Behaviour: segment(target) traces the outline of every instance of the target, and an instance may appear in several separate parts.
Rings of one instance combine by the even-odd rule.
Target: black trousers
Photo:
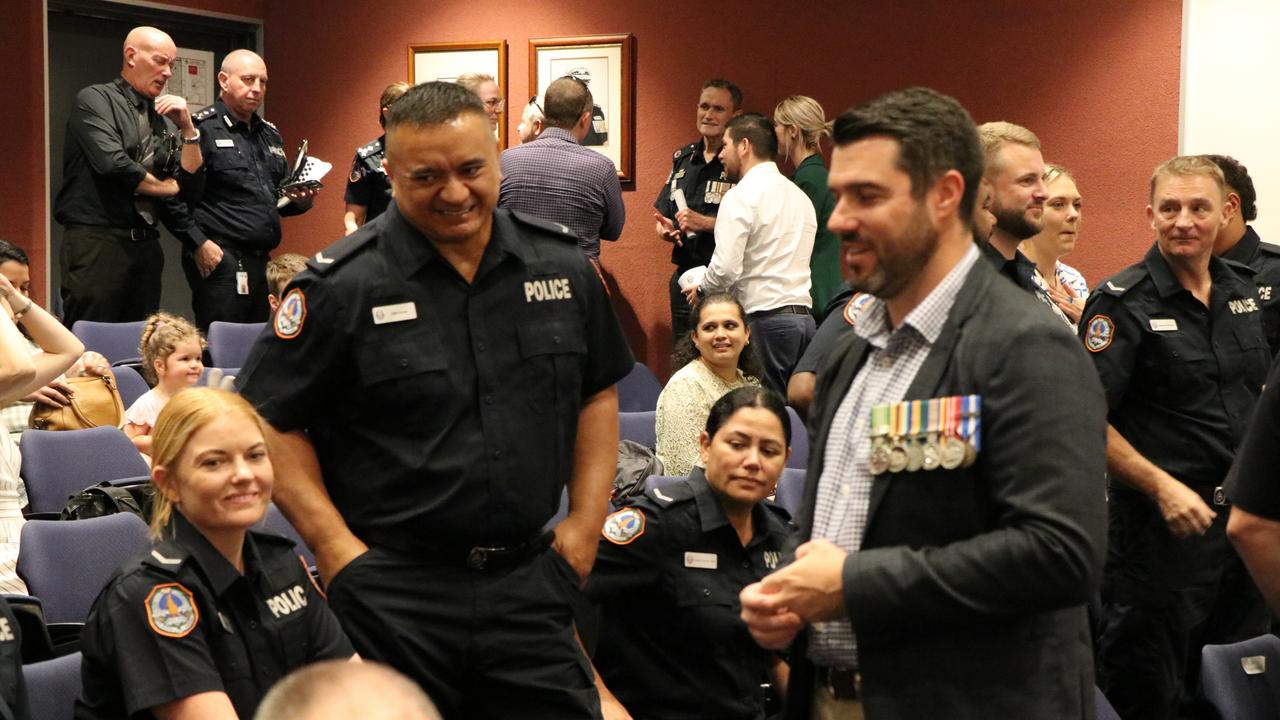
[[[70,328],[76,320],[107,322],[126,322],[142,320],[159,309],[164,258],[158,239],[134,240],[129,230],[79,225],[72,225],[65,229],[60,256],[61,290],[64,324]]]
[[[477,720],[491,718],[599,719],[601,710],[592,672],[574,637],[573,606],[580,594],[576,572],[551,548],[508,568],[475,570],[458,563],[441,564],[429,558],[375,547],[338,573],[328,589],[329,603],[361,656],[390,665],[421,684],[447,720]]]
[[[1101,626],[1096,649],[1099,685],[1120,716],[1128,720],[1164,720],[1178,717],[1180,706],[1196,692],[1200,653],[1203,645],[1238,642],[1267,632],[1269,617],[1264,599],[1225,534],[1228,507],[1214,507],[1219,515],[1204,536],[1177,539],[1168,529],[1154,501],[1128,488],[1112,487],[1108,557],[1103,581]]]
[[[208,277],[201,278],[193,253],[183,252],[182,263],[184,273],[192,290],[192,301],[197,327],[206,333],[212,321],[244,323],[265,322],[270,316],[265,270],[269,257],[266,252],[251,252],[238,249],[215,239],[223,251],[223,259]],[[237,289],[237,272],[247,272],[248,294],[238,294]]]
[[[682,268],[676,267],[669,281],[669,295],[673,344],[679,342],[681,338],[687,335],[692,328],[695,321],[691,317],[691,308],[684,294],[679,287],[678,278],[689,268]]]

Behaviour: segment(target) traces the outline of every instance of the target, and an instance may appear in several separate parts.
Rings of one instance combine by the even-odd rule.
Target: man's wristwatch
[[[195,128],[195,136],[191,138],[182,137],[182,144],[187,145],[195,144],[199,142],[201,136],[198,128]]]

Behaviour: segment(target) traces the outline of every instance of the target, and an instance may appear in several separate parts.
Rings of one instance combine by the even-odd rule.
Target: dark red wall
[[[1081,248],[1068,259],[1093,282],[1138,258],[1152,238],[1142,216],[1150,169],[1176,151],[1182,3],[1171,0],[1085,0],[1055,4],[991,0],[981,3],[943,3],[921,0],[809,3],[798,9],[767,0],[699,4],[658,0],[641,3],[593,0],[434,0],[383,0],[373,3],[302,0],[186,0],[185,5],[265,18],[265,53],[272,80],[266,109],[292,146],[306,136],[314,153],[336,165],[330,182],[310,214],[285,221],[285,248],[310,254],[340,237],[343,176],[355,148],[377,135],[376,98],[386,83],[407,78],[406,46],[412,43],[502,39],[509,43],[509,127],[514,131],[528,86],[527,40],[537,37],[631,32],[636,38],[636,185],[625,194],[629,220],[621,241],[605,244],[602,258],[619,285],[615,297],[638,358],[663,371],[668,350],[667,247],[653,235],[648,209],[668,170],[671,150],[695,139],[693,109],[701,80],[720,74],[743,85],[747,109],[770,113],[778,100],[794,92],[815,96],[831,115],[883,91],[914,84],[928,85],[960,98],[979,122],[1001,118],[1027,125],[1041,136],[1047,159],[1065,164],[1076,172],[1086,205]],[[7,61],[5,102],[0,150],[6,192],[0,194],[0,234],[37,239],[44,225],[40,18],[37,10],[18,10],[0,30],[0,61]]]

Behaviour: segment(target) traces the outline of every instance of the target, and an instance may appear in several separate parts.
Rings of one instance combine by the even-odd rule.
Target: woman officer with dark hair
[[[773,493],[789,454],[790,422],[782,398],[770,390],[749,386],[730,391],[713,404],[699,441],[703,468],[695,467],[687,479],[651,489],[606,519],[596,564],[586,590],[603,611],[597,656],[597,683],[607,718],[703,718],[757,720],[764,717],[764,695],[760,687],[772,669],[785,678],[785,665],[753,641],[739,615],[738,591],[775,569],[791,531],[786,512],[764,500]]]

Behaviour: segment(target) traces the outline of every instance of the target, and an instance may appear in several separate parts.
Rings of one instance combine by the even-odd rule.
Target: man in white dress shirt
[[[811,311],[809,263],[817,228],[814,206],[802,190],[780,173],[776,165],[777,142],[771,120],[753,112],[733,118],[726,127],[720,159],[729,178],[738,182],[723,198],[715,225],[715,251],[700,284],[688,291],[691,302],[695,293],[734,292],[746,310],[752,343],[765,368],[764,385],[785,396],[788,378],[816,330]]]

